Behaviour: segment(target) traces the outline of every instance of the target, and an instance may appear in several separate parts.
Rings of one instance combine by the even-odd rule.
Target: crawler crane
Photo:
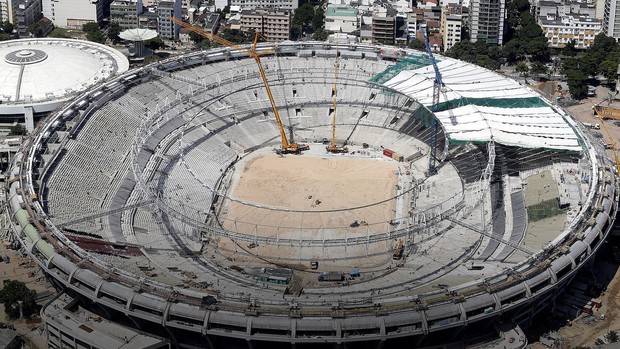
[[[278,125],[281,138],[281,152],[299,154],[303,151],[308,150],[309,146],[305,144],[289,143],[285,133],[279,113],[266,77],[266,75],[260,59],[260,56],[273,50],[272,48],[261,52],[257,52],[258,33],[257,31],[251,50],[238,45],[218,36],[207,32],[188,23],[182,21],[173,17],[168,17],[172,22],[211,40],[215,41],[223,45],[246,53],[246,54],[254,59],[258,67],[266,90]]]
[[[332,136],[330,145],[327,147],[327,151],[331,153],[347,153],[348,149],[345,145],[341,146],[337,145],[335,140],[336,128],[336,121],[337,99],[337,80],[339,69],[339,64],[340,54],[338,50],[336,52],[336,58],[334,72],[334,84],[332,93],[333,97],[333,105]]]

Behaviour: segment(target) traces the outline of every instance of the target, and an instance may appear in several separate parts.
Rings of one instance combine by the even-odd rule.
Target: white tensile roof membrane
[[[570,117],[560,110],[549,105],[538,93],[514,80],[478,66],[449,58],[442,57],[437,64],[444,83],[435,115],[442,124],[450,140],[459,141],[494,141],[501,144],[529,148],[541,148],[576,151],[582,151],[578,136],[568,120]],[[433,107],[433,89],[435,74],[433,66],[429,65],[420,68],[402,71],[384,83],[385,87],[398,91],[414,99],[429,109]]]

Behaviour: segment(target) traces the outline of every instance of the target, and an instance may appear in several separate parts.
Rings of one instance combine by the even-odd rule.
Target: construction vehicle
[[[598,105],[596,105],[592,107],[593,111],[593,116],[596,117],[601,117],[604,119],[613,119],[620,120],[620,109],[610,108],[612,107],[606,107]]]
[[[252,47],[249,49],[238,45],[216,35],[207,32],[190,24],[173,17],[168,17],[172,22],[178,25],[227,47],[235,49],[246,53],[246,54],[254,59],[259,69],[265,89],[266,89],[273,112],[278,125],[281,138],[281,149],[277,152],[282,153],[287,153],[300,154],[301,152],[309,149],[308,144],[300,144],[293,142],[289,143],[271,90],[263,67],[259,57],[273,50],[273,48],[265,50],[261,52],[257,52],[258,32],[256,33]]]
[[[339,64],[340,54],[338,50],[336,52],[336,58],[334,72],[334,83],[332,93],[333,100],[332,129],[332,136],[330,145],[326,148],[328,152],[333,153],[348,153],[348,148],[344,145],[340,146],[336,144],[335,136],[336,132],[336,121],[337,99],[337,80],[339,68]]]
[[[399,239],[396,247],[394,250],[393,255],[393,259],[395,260],[399,260],[402,258],[404,250],[404,245],[402,239]]]
[[[620,174],[620,161],[618,157],[617,150],[617,144],[613,137],[609,131],[604,121],[604,117],[603,116],[599,110],[600,106],[593,106],[593,109],[600,121],[601,126],[602,125],[605,132],[610,141],[611,149],[613,152],[615,158],[616,168],[616,172]]]

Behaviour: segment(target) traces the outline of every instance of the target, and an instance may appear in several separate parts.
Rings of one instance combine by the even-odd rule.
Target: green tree
[[[320,30],[324,28],[325,18],[325,12],[322,6],[318,6],[318,8],[314,11],[314,15],[312,21],[312,29],[313,27],[315,33]]]
[[[548,69],[547,68],[542,62],[537,61],[532,63],[530,68],[530,72],[532,75],[537,76],[544,75],[548,73]]]
[[[107,32],[107,36],[113,43],[117,43],[121,40],[119,36],[122,30],[122,27],[117,23],[111,23],[108,28]]]
[[[620,338],[617,332],[612,330],[611,330],[604,336],[607,341],[607,342],[612,343],[618,342],[620,339]]]
[[[14,25],[8,21],[5,21],[0,23],[0,28],[2,31],[3,32],[10,35],[13,31],[14,29]]]
[[[66,38],[70,37],[67,34],[67,30],[62,28],[57,27],[53,29],[48,36],[48,37],[59,38]]]
[[[10,131],[9,135],[25,135],[26,133],[26,129],[21,124],[17,123],[10,127]]]
[[[302,31],[312,23],[315,13],[313,6],[307,3],[297,8],[294,12],[292,21],[292,25],[300,27]]]
[[[586,97],[588,90],[586,80],[587,82],[587,77],[582,71],[576,70],[571,70],[566,74],[567,82],[571,96],[576,99],[581,99]]]
[[[327,40],[328,36],[331,33],[321,28],[317,30],[316,30],[312,37],[315,40],[319,41],[323,41]]]
[[[33,36],[38,38],[43,37],[44,31],[44,30],[40,23],[36,22],[29,26],[28,30]]]
[[[83,32],[87,33],[92,32],[96,32],[100,31],[99,25],[95,22],[91,22],[83,24],[82,28]]]
[[[410,40],[407,46],[411,49],[414,49],[422,51],[426,51],[426,47],[424,42],[420,40],[414,39],[412,40]]]
[[[599,72],[605,77],[610,84],[617,79],[618,60],[613,60],[607,59],[602,62],[601,63],[598,68]]]
[[[36,303],[36,291],[28,289],[24,283],[16,280],[6,280],[0,292],[0,302],[4,303],[5,312],[10,318],[15,319],[20,317],[20,308],[21,306],[21,311],[24,317],[29,317],[38,313],[39,307]]]
[[[571,40],[568,44],[567,43],[563,49],[562,47],[561,53],[565,56],[572,57],[576,55],[577,53],[576,47],[575,49],[576,44],[575,40]]]
[[[155,38],[147,40],[144,43],[145,47],[146,47],[152,50],[156,50],[162,48],[160,47],[164,47],[164,43],[162,39],[158,37],[155,37]]]
[[[4,33],[0,33],[0,41],[4,41],[12,39],[10,38],[12,37],[8,34]]]

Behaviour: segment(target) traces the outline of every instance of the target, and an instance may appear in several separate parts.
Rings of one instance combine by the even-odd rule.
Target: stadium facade
[[[138,333],[164,339],[153,346],[208,347],[429,346],[451,344],[464,345],[488,339],[499,322],[527,325],[541,311],[554,309],[555,299],[582,268],[592,262],[616,220],[619,180],[601,145],[591,140],[585,129],[556,106],[528,88],[488,70],[440,56],[438,61],[445,83],[436,114],[431,113],[433,70],[425,53],[368,45],[333,46],[323,43],[283,43],[263,60],[279,108],[295,137],[311,144],[330,136],[333,72],[336,47],[341,55],[339,110],[338,138],[359,146],[356,156],[380,159],[382,147],[403,154],[407,173],[393,196],[395,217],[364,227],[346,223],[338,227],[262,223],[227,218],[222,207],[229,199],[261,218],[281,212],[308,218],[316,211],[298,212],[233,197],[226,189],[227,179],[240,159],[280,142],[254,60],[237,50],[219,49],[187,54],[124,73],[108,82],[94,86],[50,117],[15,158],[7,194],[14,233],[68,301]],[[63,326],[47,305],[42,311],[50,346],[94,345],[82,331]],[[550,201],[566,208],[544,227],[529,217]],[[437,175],[425,177],[429,148],[436,141],[442,161]],[[336,283],[316,281],[317,272],[346,271],[355,268]],[[320,213],[338,218],[365,208],[353,207]],[[398,239],[406,246],[402,258],[393,254]],[[438,134],[431,134],[433,120],[439,120]],[[317,262],[319,271],[310,270],[311,262]],[[539,180],[542,189],[531,191]]]

